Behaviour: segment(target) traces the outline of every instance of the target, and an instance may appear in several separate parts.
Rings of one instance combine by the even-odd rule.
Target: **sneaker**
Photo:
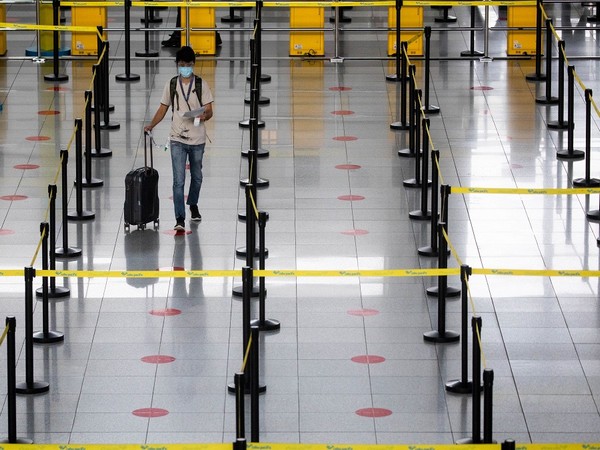
[[[185,223],[184,219],[180,218],[177,218],[176,225],[174,226],[174,230],[179,231],[185,231]]]
[[[181,43],[180,34],[176,33],[172,33],[174,34],[171,34],[169,39],[161,41],[161,45],[164,47],[180,47],[180,41]]]
[[[198,209],[197,205],[191,205],[190,208],[191,216],[191,220],[197,222],[201,221],[202,220],[201,215],[198,210]]]

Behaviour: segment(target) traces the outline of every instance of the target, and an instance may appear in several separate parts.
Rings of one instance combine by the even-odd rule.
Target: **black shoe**
[[[192,205],[190,206],[191,220],[197,222],[198,222],[202,220],[202,218],[198,210],[198,209],[197,205]]]
[[[218,47],[222,45],[222,40],[219,32],[216,32],[215,41],[216,39],[216,46]]]
[[[185,231],[185,220],[182,218],[177,218],[176,223],[175,227],[174,225],[174,230],[177,231]]]
[[[176,33],[173,33],[168,40],[163,40],[160,44],[164,47],[179,47],[181,46],[181,42],[180,35]]]

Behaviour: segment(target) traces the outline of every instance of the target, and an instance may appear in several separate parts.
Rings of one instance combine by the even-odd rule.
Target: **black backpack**
[[[179,76],[174,76],[170,81],[170,95],[172,111],[174,110],[174,100],[177,99],[178,110],[179,108],[179,99],[178,94],[176,88],[177,81]],[[194,90],[198,98],[200,106],[203,106],[202,101],[202,81],[201,76],[195,75],[195,85]]]

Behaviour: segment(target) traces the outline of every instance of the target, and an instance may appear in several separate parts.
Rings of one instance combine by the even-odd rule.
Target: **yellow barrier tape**
[[[41,246],[46,235],[46,232],[47,228],[43,228],[35,251],[31,261],[30,266],[33,267],[34,265],[40,250]]]
[[[423,33],[423,31],[420,31],[412,37],[406,42],[409,44],[415,42],[416,40],[420,38]]]
[[[531,194],[535,195],[540,194],[556,195],[560,194],[575,195],[600,194],[600,188],[548,188],[546,189],[542,188],[538,189],[534,188],[489,188],[467,187],[457,187],[451,186],[451,193],[468,194],[522,194],[526,195]]]
[[[388,0],[382,1],[311,1],[268,1],[263,3],[263,7],[348,7],[352,6],[361,7],[394,7],[397,2]],[[134,7],[188,7],[192,8],[201,7],[223,8],[228,7],[253,7],[257,4],[253,1],[155,1],[134,1],[130,3]],[[460,7],[469,6],[534,6],[538,2],[531,0],[510,0],[488,1],[484,0],[458,1],[444,1],[404,0],[402,6],[456,6]],[[120,1],[61,1],[61,6],[90,7],[116,6],[123,7],[126,2]]]
[[[548,19],[549,17],[546,12],[545,9],[541,3],[539,5],[542,16],[542,20],[544,21]]]
[[[9,270],[0,270],[0,277],[23,277],[24,275],[24,270],[22,269],[17,269],[13,270],[11,269]]]
[[[259,213],[257,207],[252,191],[250,191],[250,197],[252,205],[252,206],[256,219],[258,219]]]
[[[250,351],[252,344],[252,337],[251,333],[248,340],[248,344],[245,351],[243,360],[240,372],[245,372],[245,370],[247,363]]]
[[[241,276],[241,270],[209,270],[205,271],[195,270],[173,271],[162,271],[158,270],[150,271],[120,271],[116,270],[112,271],[96,271],[74,270],[37,270],[36,274],[40,276],[57,277],[99,278],[185,278],[222,277]]]
[[[0,337],[0,346],[2,345],[8,333],[9,329],[9,325],[6,325],[4,330],[1,336]]]
[[[480,269],[473,268],[472,270],[473,274],[487,275],[532,276],[563,277],[576,277],[591,278],[600,277],[600,271],[582,270],[563,270],[541,269],[492,269],[478,268]]]
[[[58,31],[65,31],[84,32],[97,33],[97,27],[73,26],[66,26],[56,25],[58,26],[48,25],[24,24],[12,23],[0,22],[0,29],[17,30],[23,30]]]
[[[448,268],[446,269],[406,269],[384,270],[254,270],[253,275],[261,277],[283,276],[298,277],[353,277],[357,276],[372,277],[380,277],[387,276],[400,277],[425,276],[456,275],[460,273],[460,269],[456,268]]]
[[[583,91],[584,91],[587,89],[585,85],[581,79],[576,71],[576,70],[573,71],[574,75],[574,78],[580,86]]]
[[[598,116],[600,116],[600,111],[592,95],[591,100],[591,104],[595,111]]]
[[[445,240],[450,249],[451,253],[454,257],[458,264],[462,266],[463,264],[462,260],[460,258],[458,253],[452,243],[445,229],[443,228],[442,227],[442,232]]]

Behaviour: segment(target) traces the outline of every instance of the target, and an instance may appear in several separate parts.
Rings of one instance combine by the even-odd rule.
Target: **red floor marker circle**
[[[341,86],[335,86],[328,89],[331,91],[349,91],[353,89],[351,87]]]
[[[163,364],[170,363],[176,360],[176,358],[172,356],[164,355],[148,355],[150,356],[145,356],[141,358],[141,361],[146,363],[155,364]]]
[[[338,197],[339,200],[348,201],[360,201],[365,199],[365,197],[364,196],[356,195],[343,195]]]
[[[332,138],[334,139],[332,140],[341,141],[345,141],[343,142],[349,141],[353,141],[358,140],[358,137],[352,136],[337,136]]]
[[[40,115],[56,115],[60,114],[60,111],[54,110],[42,110],[37,113]]]
[[[20,164],[13,166],[14,169],[21,170],[32,170],[37,169],[41,166],[33,164],[32,164]]]
[[[15,232],[14,230],[6,229],[0,229],[0,235],[10,235],[15,234]]]
[[[355,229],[353,230],[346,230],[341,232],[341,234],[348,235],[358,236],[361,235],[365,235],[369,233],[367,230],[361,229]]]
[[[164,309],[157,309],[151,310],[150,309],[149,314],[157,316],[162,316],[162,317],[179,315],[181,314],[181,310],[173,308],[166,308]]]
[[[477,90],[484,91],[493,90],[494,88],[490,86],[474,86],[469,89],[473,90]]]
[[[172,267],[165,267],[157,269],[160,271],[184,271],[185,269],[184,267],[178,266],[174,266]]]
[[[174,236],[183,236],[187,235],[192,234],[192,231],[190,230],[181,231],[177,230],[167,230],[162,232],[165,233],[163,234]]]
[[[31,136],[24,138],[28,141],[45,141],[50,140],[50,137],[48,136]]]
[[[24,195],[6,195],[4,196],[0,196],[1,201],[2,200],[11,201],[19,201],[27,199],[28,197]]]
[[[336,169],[345,170],[357,170],[361,168],[361,166],[360,165],[352,164],[342,164],[334,166]]]
[[[359,355],[354,357],[350,358],[354,362],[362,364],[374,364],[381,363],[385,361],[385,358],[381,356],[375,355]]]
[[[132,414],[139,417],[152,418],[165,416],[169,414],[169,411],[164,409],[158,408],[142,408],[133,411]]]
[[[68,91],[69,89],[63,87],[57,86],[53,86],[55,87],[50,87],[45,90],[47,91],[51,91],[55,92]]]
[[[336,111],[332,111],[331,114],[336,115],[350,115],[354,114],[354,111],[348,110],[334,110]]]
[[[373,316],[379,314],[379,311],[374,309],[359,309],[357,310],[349,310],[346,312],[350,315],[359,316]]]
[[[392,414],[392,411],[389,410],[384,408],[364,408],[356,411],[356,414],[360,416],[367,417],[375,418],[384,417],[388,416]]]

